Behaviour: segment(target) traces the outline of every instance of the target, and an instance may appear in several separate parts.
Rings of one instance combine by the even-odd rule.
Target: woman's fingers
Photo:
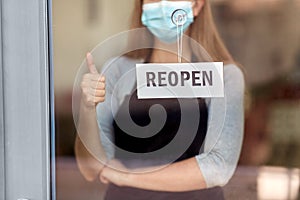
[[[105,175],[101,173],[99,179],[100,177],[100,181],[104,184],[109,184],[110,183],[108,179],[107,179],[102,175]]]
[[[89,80],[83,80],[81,83],[81,88],[89,88],[97,90],[104,90],[105,88],[105,82],[100,82]]]
[[[90,104],[94,105],[100,102],[104,102],[105,101],[105,97],[96,97],[90,96],[85,98],[87,103],[92,103]]]
[[[105,77],[103,75],[97,74],[87,73],[83,75],[83,80],[89,80],[101,82],[105,82]]]
[[[95,89],[91,84],[83,83],[82,84],[82,88],[83,98],[84,98],[86,102],[94,103],[98,104],[96,103],[104,102],[106,93],[105,87],[104,85],[100,86],[100,90],[99,87]]]
[[[101,172],[99,176],[100,181],[105,184],[110,183],[112,183],[119,186],[125,186],[126,181],[128,178],[128,173],[126,172],[121,171],[117,169],[115,169],[109,166],[106,166]],[[124,166],[124,170],[126,169]]]
[[[91,91],[91,95],[93,95],[95,97],[105,97],[105,95],[106,91],[104,90],[93,90]]]

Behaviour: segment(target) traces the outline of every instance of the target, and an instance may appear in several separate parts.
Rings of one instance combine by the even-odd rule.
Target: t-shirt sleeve
[[[106,153],[108,159],[113,159],[115,154],[114,135],[114,129],[113,125],[114,117],[126,95],[131,89],[135,83],[135,79],[131,75],[134,71],[131,70],[135,68],[135,64],[142,61],[130,59],[126,57],[116,57],[109,60],[105,63],[101,73],[106,77],[106,90],[105,101],[98,104],[96,109],[97,113],[98,127],[99,125],[101,143]],[[125,73],[128,76],[124,76]],[[127,84],[121,84],[125,82]]]
[[[240,153],[242,144],[244,128],[244,90],[245,86],[244,77],[241,69],[234,65],[229,65],[224,67],[224,98],[211,98],[208,105],[208,110],[209,114],[208,119],[208,127],[204,147],[204,152],[196,156],[196,159],[206,182],[208,188],[225,185],[231,178],[236,168]]]

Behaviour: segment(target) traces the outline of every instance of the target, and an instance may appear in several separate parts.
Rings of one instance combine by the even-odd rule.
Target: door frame
[[[54,133],[51,112],[53,108],[51,96],[51,62],[51,48],[49,45],[49,7],[51,4],[46,0],[0,0],[0,7],[1,11],[0,22],[0,38],[1,42],[0,55],[0,132],[0,199],[10,199],[14,200],[23,199],[36,199],[51,200],[51,133]]]

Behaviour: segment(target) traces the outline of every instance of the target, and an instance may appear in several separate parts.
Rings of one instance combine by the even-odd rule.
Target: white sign
[[[139,99],[164,98],[175,98],[216,97],[224,97],[223,65],[223,62],[204,62],[200,63],[189,63],[151,64],[136,64],[137,86],[137,94]]]

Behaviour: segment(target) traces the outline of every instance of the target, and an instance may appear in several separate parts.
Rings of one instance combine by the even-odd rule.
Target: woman
[[[239,157],[243,135],[244,110],[243,106],[244,96],[244,82],[243,73],[235,64],[219,36],[213,21],[209,1],[205,0],[166,1],[152,0],[136,0],[131,29],[146,27],[151,35],[153,48],[133,51],[124,56],[113,61],[114,70],[107,70],[105,77],[97,72],[91,54],[87,53],[87,60],[90,73],[85,74],[81,84],[83,97],[81,102],[78,132],[79,136],[76,141],[76,156],[80,170],[87,180],[94,180],[98,178],[104,183],[110,183],[105,199],[222,199],[223,197],[220,187],[226,184],[234,173]],[[225,98],[196,99],[201,119],[197,123],[198,128],[192,144],[173,162],[159,170],[155,170],[144,173],[130,173],[131,168],[143,168],[142,163],[147,163],[149,159],[140,158],[142,162],[138,162],[136,158],[129,157],[118,150],[114,150],[108,145],[112,140],[118,148],[133,152],[144,153],[155,151],[170,142],[178,129],[174,124],[180,123],[180,101],[189,106],[191,99],[181,100],[168,99],[140,100],[136,99],[135,80],[126,78],[124,84],[116,86],[122,74],[125,74],[135,67],[136,63],[144,62],[155,63],[175,63],[179,60],[178,55],[164,49],[176,49],[177,37],[160,30],[156,28],[163,24],[165,29],[167,25],[172,23],[172,16],[165,16],[170,11],[174,13],[177,9],[182,9],[186,12],[185,26],[177,26],[189,37],[201,44],[211,57],[213,61],[221,61],[225,62],[224,71]],[[125,120],[122,116],[123,109],[129,109],[134,122],[142,127],[151,122],[147,117],[150,107],[156,104],[160,104],[165,108],[168,117],[164,129],[159,132],[157,138],[153,137],[148,141],[137,140],[127,136],[119,125],[116,119]],[[183,62],[196,61],[203,61],[203,54],[189,42],[183,41]],[[152,158],[165,160],[169,155],[165,154]],[[112,164],[114,168],[110,167],[107,163]],[[132,163],[139,163],[132,167]],[[187,107],[189,113],[191,108]],[[116,94],[116,99],[112,94]]]

